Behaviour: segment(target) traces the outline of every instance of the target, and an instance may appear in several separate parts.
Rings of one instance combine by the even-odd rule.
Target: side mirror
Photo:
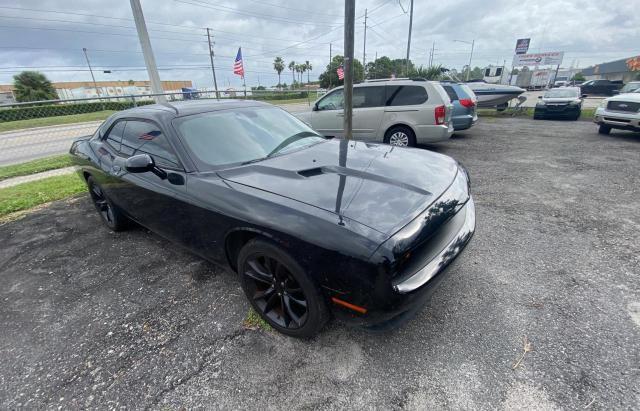
[[[539,97],[538,95],[538,99],[542,99],[544,97],[540,95]]]
[[[583,98],[587,98],[588,95],[586,94],[582,94],[581,97],[581,98],[585,99]]]
[[[162,179],[167,179],[167,173],[156,166],[154,161],[152,157],[148,154],[139,154],[133,156],[126,159],[125,164],[125,169],[130,173],[137,173],[152,172]]]
[[[317,103],[314,103],[313,108],[312,106],[312,111],[318,111],[318,108]]]

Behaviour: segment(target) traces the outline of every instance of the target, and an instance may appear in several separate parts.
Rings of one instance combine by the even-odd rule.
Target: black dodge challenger
[[[118,232],[133,221],[213,262],[224,265],[239,274],[241,285],[253,308],[278,331],[297,337],[314,336],[332,315],[344,321],[371,328],[386,328],[407,319],[423,305],[451,264],[469,242],[475,230],[475,212],[466,170],[452,158],[424,150],[325,138],[282,109],[255,101],[197,101],[145,106],[119,112],[104,122],[94,135],[74,141],[71,151],[97,210],[106,226]]]

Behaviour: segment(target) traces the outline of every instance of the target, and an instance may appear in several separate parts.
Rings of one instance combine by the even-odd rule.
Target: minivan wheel
[[[255,239],[248,242],[240,251],[238,258],[238,270],[242,287],[254,310],[268,323],[279,332],[295,337],[303,338],[312,336],[318,333],[328,319],[328,309],[318,289],[299,264],[287,253],[276,245],[261,239]]]
[[[391,145],[409,147],[416,147],[416,142],[415,135],[412,130],[408,127],[404,126],[394,126],[388,130],[385,134],[384,142]]]

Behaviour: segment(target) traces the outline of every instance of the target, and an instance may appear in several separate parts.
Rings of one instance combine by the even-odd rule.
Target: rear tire
[[[272,327],[283,334],[299,338],[307,338],[316,335],[329,319],[329,312],[325,302],[318,288],[301,266],[285,251],[273,243],[260,239],[255,239],[248,242],[240,251],[238,257],[238,271],[242,287],[254,310]]]
[[[599,134],[607,135],[610,134],[611,128],[611,127],[605,124],[600,124],[598,131]]]
[[[497,105],[496,108],[497,111],[502,112],[500,111],[505,111],[508,107],[508,103],[502,103],[504,104]]]
[[[100,185],[96,183],[93,177],[89,176],[86,180],[90,196],[94,205],[100,216],[103,223],[110,229],[116,232],[121,231],[127,228],[129,221],[127,217],[116,207],[112,203],[105,194]]]
[[[387,144],[404,147],[416,147],[416,138],[414,132],[409,127],[405,126],[394,126],[389,129],[385,134],[384,143]]]

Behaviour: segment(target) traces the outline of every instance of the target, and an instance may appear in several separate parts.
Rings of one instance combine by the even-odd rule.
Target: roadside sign
[[[564,52],[548,52],[546,53],[522,54],[518,54],[514,55],[513,62],[513,67],[529,66],[550,65],[559,65],[562,63]]]
[[[518,39],[516,45],[515,49],[515,53],[516,55],[525,54],[527,53],[530,43],[530,38],[526,38],[522,39]]]

